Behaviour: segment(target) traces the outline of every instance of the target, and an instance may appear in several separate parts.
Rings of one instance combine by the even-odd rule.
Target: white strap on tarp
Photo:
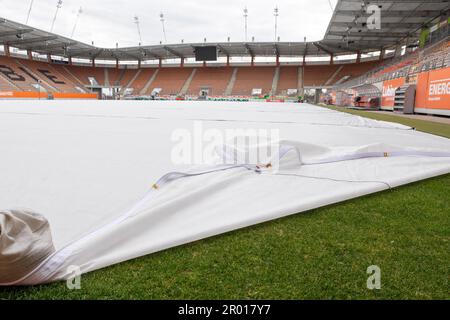
[[[170,182],[181,178],[198,176],[217,172],[240,168],[244,168],[251,171],[260,172],[261,170],[258,165],[244,164],[237,164],[239,165],[233,164],[235,165],[226,165],[212,166],[211,168],[202,170],[187,172],[172,172],[165,175],[158,180],[153,186],[154,189],[158,189],[162,186]]]
[[[313,161],[305,161],[302,159],[301,152],[298,146],[283,144],[279,144],[279,153],[275,155],[269,163],[265,164],[236,164],[209,166],[207,169],[196,170],[188,172],[170,172],[162,177],[153,185],[151,190],[134,206],[123,216],[126,217],[131,217],[144,203],[148,203],[149,198],[153,196],[154,191],[158,190],[169,183],[182,178],[198,176],[235,169],[243,168],[256,173],[261,173],[263,169],[270,169],[275,161],[279,162],[291,152],[295,152],[299,165],[308,165],[306,166],[346,161],[369,158],[381,158],[407,156],[438,157],[450,157],[450,152],[435,152],[408,150],[409,151],[380,152],[357,152],[345,154],[339,156],[320,159]]]
[[[315,160],[311,161],[306,161],[302,158],[301,153],[298,147],[290,145],[280,145],[278,158],[274,160],[281,161],[289,152],[293,151],[297,154],[299,161],[301,165],[314,165],[331,163],[355,160],[369,158],[378,158],[399,157],[406,156],[429,157],[450,157],[450,152],[432,151],[408,150],[395,151],[385,152],[356,152],[344,154],[337,156],[325,158],[319,158]]]
[[[236,169],[246,169],[253,172],[257,173],[261,173],[261,167],[257,165],[239,164],[241,165],[226,165],[210,166],[206,169],[197,170],[193,170],[188,172],[172,172],[168,173],[160,178],[152,187],[143,198],[136,203],[133,207],[128,210],[125,214],[121,215],[121,219],[123,220],[132,216],[136,214],[136,213],[143,205],[148,203],[150,199],[156,194],[155,191],[156,191],[173,181],[183,178],[199,176],[225,171]]]

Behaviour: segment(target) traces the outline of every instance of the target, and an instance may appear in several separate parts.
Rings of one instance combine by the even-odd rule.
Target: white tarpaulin
[[[450,172],[450,140],[416,131],[403,125],[371,120],[310,105],[296,104],[203,102],[24,101],[1,101],[0,109],[0,212],[20,208],[40,214],[49,222],[56,251],[32,271],[2,285],[29,285],[66,279],[70,274],[68,266],[79,266],[83,273],[179,245],[248,226]],[[237,165],[199,165],[196,160],[196,136],[208,140],[208,133],[224,133],[231,129],[253,130],[257,132],[271,132],[278,128],[276,147],[280,152],[275,158],[267,158],[258,163],[240,160],[251,148],[224,153],[217,156],[235,160]],[[194,166],[180,166],[173,162],[173,152],[177,144],[175,132],[192,133]],[[273,169],[272,161],[278,161],[279,168]],[[223,145],[218,144],[216,149],[220,151]]]

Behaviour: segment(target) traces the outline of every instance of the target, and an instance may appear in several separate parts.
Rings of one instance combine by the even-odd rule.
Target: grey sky
[[[274,23],[273,8],[278,5],[280,12],[278,34],[282,41],[303,41],[305,35],[309,41],[322,39],[332,14],[329,0],[168,0],[161,1],[148,0],[63,0],[63,7],[59,12],[54,31],[64,36],[70,36],[75,22],[77,11],[81,5],[83,11],[74,38],[87,43],[94,41],[98,47],[114,47],[117,41],[121,47],[138,45],[139,39],[136,26],[133,22],[133,16],[138,15],[141,22],[143,45],[157,44],[163,39],[161,23],[159,19],[160,11],[165,13],[168,43],[179,43],[183,38],[185,42],[202,42],[205,37],[210,41],[226,41],[229,35],[232,41],[244,41],[244,25],[243,10],[246,5],[249,11],[249,38],[255,36],[255,41],[274,41]],[[31,26],[45,30],[49,30],[55,13],[57,0],[35,0],[29,23]],[[31,0],[0,0],[1,16],[24,24]],[[333,8],[338,0],[331,0]]]

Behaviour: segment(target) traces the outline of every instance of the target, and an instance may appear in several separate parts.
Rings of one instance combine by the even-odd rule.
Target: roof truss
[[[11,41],[6,41],[6,44],[13,46],[17,45],[20,46],[32,43],[40,43],[48,41],[56,40],[59,37],[55,36],[47,36],[43,37],[39,37],[35,38],[23,39]]]

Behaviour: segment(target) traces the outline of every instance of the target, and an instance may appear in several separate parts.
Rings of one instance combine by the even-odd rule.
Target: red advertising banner
[[[450,68],[445,68],[419,74],[416,97],[416,109],[438,109],[450,111]],[[422,110],[416,110],[419,112]]]
[[[382,107],[386,107],[393,108],[395,103],[395,93],[398,88],[405,84],[405,78],[398,78],[396,79],[388,80],[383,82],[381,105]]]

